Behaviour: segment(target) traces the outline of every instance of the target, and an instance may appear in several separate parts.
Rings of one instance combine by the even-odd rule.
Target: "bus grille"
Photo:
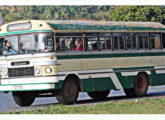
[[[26,76],[34,76],[34,68],[32,67],[27,67],[25,68],[10,68],[8,69],[9,77],[13,77]]]

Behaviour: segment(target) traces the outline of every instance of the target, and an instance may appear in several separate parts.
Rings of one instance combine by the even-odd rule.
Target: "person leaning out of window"
[[[79,51],[83,51],[83,41],[84,40],[80,39],[77,44],[76,48],[73,50]]]

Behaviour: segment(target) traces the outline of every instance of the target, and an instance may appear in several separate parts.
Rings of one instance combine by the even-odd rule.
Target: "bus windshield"
[[[0,49],[1,55],[7,55],[24,54],[36,53],[45,52],[49,52],[53,51],[53,40],[51,34],[43,34],[39,33],[41,34],[27,34],[21,35],[20,34],[19,39],[18,41],[18,37],[17,35],[13,36],[8,36],[0,39]]]

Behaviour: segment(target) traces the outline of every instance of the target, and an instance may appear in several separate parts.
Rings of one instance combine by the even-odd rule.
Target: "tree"
[[[109,13],[109,20],[116,21],[139,21],[143,22],[146,21],[155,22],[159,22],[165,24],[165,11],[164,6],[124,6],[116,8],[110,10]]]

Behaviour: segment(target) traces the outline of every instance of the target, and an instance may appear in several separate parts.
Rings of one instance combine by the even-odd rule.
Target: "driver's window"
[[[2,51],[4,38],[0,38],[0,55],[2,55]]]
[[[18,54],[18,36],[9,36],[5,37],[5,38],[3,42],[3,44],[2,51],[3,55],[13,55]]]
[[[53,37],[50,35],[48,35],[47,42],[47,48],[49,51],[53,50]]]
[[[35,40],[35,35],[31,34],[26,34],[28,35],[21,35],[20,38],[20,54],[25,54],[34,52],[34,50],[36,46],[35,47],[36,38]],[[37,39],[38,41],[38,37],[37,35]]]

